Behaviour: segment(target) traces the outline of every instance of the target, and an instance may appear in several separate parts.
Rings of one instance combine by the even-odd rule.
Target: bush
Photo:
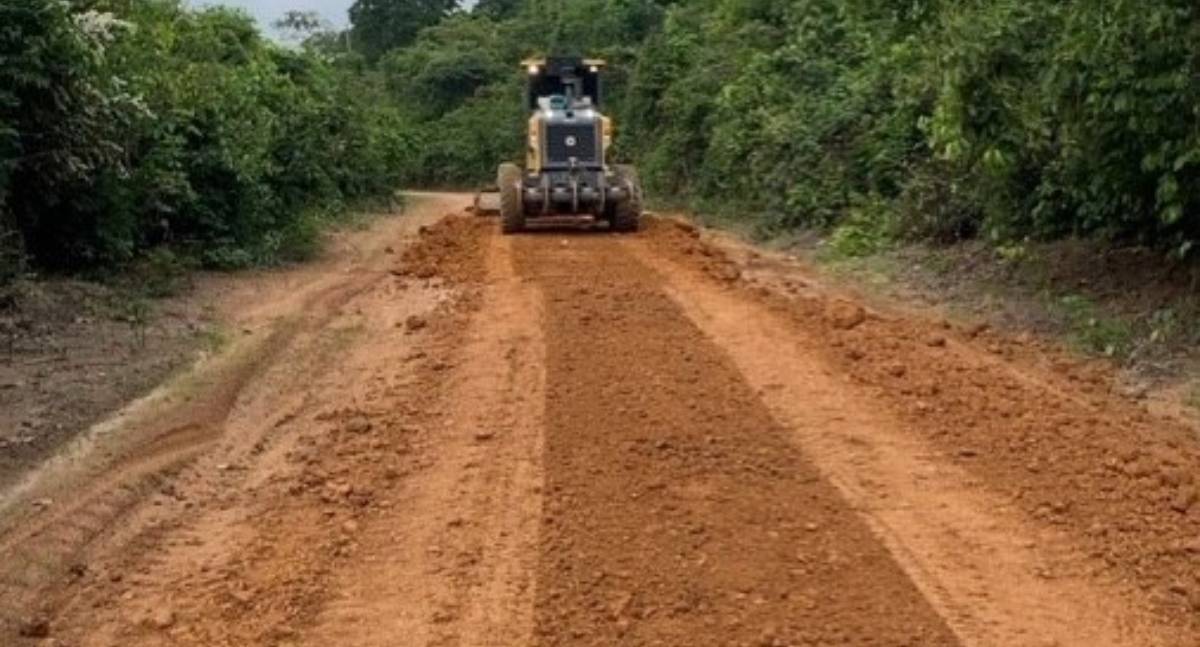
[[[0,223],[11,223],[12,235],[0,243],[16,240],[38,266],[57,269],[118,265],[163,246],[193,255],[211,267],[235,267],[284,261],[311,255],[316,239],[315,227],[356,201],[393,193],[416,162],[415,137],[398,107],[389,102],[381,78],[358,67],[354,58],[341,59],[313,49],[286,50],[264,39],[246,14],[222,8],[191,10],[177,0],[107,0],[86,11],[71,3],[18,0],[1,8],[0,56]]]
[[[471,186],[491,180],[499,162],[523,158],[525,118],[518,60],[536,54],[576,53],[609,59],[605,109],[616,121],[616,158],[638,163],[649,191],[748,219],[756,231],[776,233],[807,226],[836,231],[836,245],[871,249],[879,232],[948,242],[979,235],[998,242],[1085,234],[1153,244],[1184,258],[1200,239],[1200,101],[1200,8],[1179,0],[880,2],[876,0],[580,0],[576,3],[506,0],[452,12],[453,2],[428,2],[415,14],[398,5],[359,6],[351,34],[376,34],[368,42],[335,33],[310,33],[301,49],[284,49],[264,39],[247,16],[224,8],[191,10],[179,0],[103,0],[87,3],[11,0],[0,8],[0,281],[27,255],[37,267],[72,268],[125,263],[163,245],[192,254],[215,268],[277,262],[311,254],[316,227],[359,200],[389,195],[397,185]],[[402,26],[387,35],[387,20]],[[367,19],[378,9],[386,22]]]
[[[885,202],[877,198],[850,209],[849,213],[832,231],[827,242],[828,248],[834,255],[845,258],[852,258],[868,256],[881,252],[892,246],[897,238],[897,228]]]
[[[157,247],[146,252],[135,268],[133,274],[138,282],[140,292],[149,297],[160,298],[174,295],[189,284],[191,273],[195,268],[195,263],[190,257],[182,256],[167,247]]]
[[[1077,2],[986,1],[897,3],[866,0],[705,0],[695,1],[589,0],[573,3],[515,2],[449,18],[388,58],[398,98],[420,117],[427,147],[420,176],[433,184],[487,178],[496,162],[520,149],[492,143],[517,141],[525,123],[509,111],[516,99],[517,76],[504,72],[523,55],[551,50],[598,54],[611,58],[608,110],[617,118],[617,155],[640,163],[648,189],[724,212],[739,211],[764,232],[803,227],[835,228],[849,217],[853,231],[865,226],[855,205],[879,201],[899,234],[948,242],[981,235],[995,241],[1089,235],[1154,244],[1182,256],[1193,252],[1200,229],[1200,85],[1194,82],[1200,54],[1200,7],[1176,0]]]

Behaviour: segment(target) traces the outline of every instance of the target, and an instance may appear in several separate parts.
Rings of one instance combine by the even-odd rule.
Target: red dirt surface
[[[1196,476],[1200,473],[1200,451],[1195,430],[1173,419],[1153,415],[1135,400],[1122,395],[1111,372],[1100,363],[1077,360],[1055,350],[1035,347],[1029,339],[1009,337],[981,327],[959,329],[947,323],[885,313],[865,313],[848,321],[842,297],[768,276],[752,282],[727,280],[732,254],[708,242],[697,240],[690,226],[659,223],[651,235],[663,242],[656,248],[676,250],[676,258],[705,272],[710,280],[749,296],[824,342],[815,350],[830,365],[945,455],[947,459],[979,475],[984,483],[1036,521],[1068,531],[1089,559],[1088,573],[1131,583],[1145,594],[1169,622],[1194,632],[1200,625],[1200,511]]]
[[[654,219],[639,236],[556,232],[504,238],[493,220],[460,216],[468,196],[421,197],[407,220],[378,223],[334,263],[284,276],[228,300],[252,334],[200,372],[181,395],[134,406],[70,461],[52,465],[26,491],[9,493],[12,511],[0,534],[0,643],[19,645],[1003,645],[1195,645],[1199,505],[1192,496],[1200,455],[1192,429],[1150,415],[1111,392],[1106,372],[1002,335],[872,309],[853,296],[823,290],[818,277],[682,224]]]
[[[532,236],[517,241],[518,275],[541,284],[546,304],[544,323],[547,342],[546,486],[537,605],[539,642],[546,645],[680,644],[727,645],[860,644],[949,645],[957,642],[869,530],[793,444],[718,347],[701,333],[663,290],[662,278],[633,259],[619,257],[616,239],[597,236],[560,240]]]

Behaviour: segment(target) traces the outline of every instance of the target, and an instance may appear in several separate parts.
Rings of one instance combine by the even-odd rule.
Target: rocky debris
[[[621,590],[616,592],[609,607],[609,615],[611,620],[618,620],[625,617],[629,614],[631,605],[634,599],[633,593],[625,590]]]
[[[1173,510],[1182,514],[1186,514],[1197,502],[1200,497],[1195,487],[1188,486],[1182,488],[1172,497],[1170,505]]]
[[[478,261],[482,256],[485,237],[492,224],[486,220],[460,215],[451,215],[422,230],[420,242],[407,248],[402,256],[403,271],[420,279],[442,278],[454,282],[478,281],[484,269]]]
[[[271,639],[283,644],[291,644],[298,635],[297,629],[291,625],[286,623],[282,623],[272,628],[269,635]]]
[[[826,309],[826,317],[831,325],[837,330],[850,330],[856,328],[866,321],[866,312],[861,306],[847,301],[838,300],[830,303]]]
[[[741,270],[735,264],[729,263],[725,263],[717,266],[714,270],[714,276],[719,279],[725,282],[736,282],[741,278],[742,274]]]
[[[18,633],[21,637],[37,639],[49,637],[51,628],[48,618],[41,616],[35,616],[24,621],[19,628]]]
[[[990,330],[990,325],[984,322],[980,322],[968,326],[964,331],[968,337],[975,338]]]
[[[1119,389],[1119,393],[1125,397],[1130,399],[1139,401],[1147,399],[1149,395],[1150,385],[1144,382],[1139,382],[1122,385]]]
[[[701,235],[701,231],[699,227],[693,223],[685,220],[677,219],[673,221],[676,228],[691,238],[699,238]]]
[[[170,607],[159,607],[149,612],[143,619],[141,624],[145,627],[161,631],[167,630],[176,624],[176,614]]]
[[[238,603],[243,606],[250,606],[255,600],[255,593],[251,590],[243,585],[234,588],[229,591],[229,596]]]
[[[805,281],[799,279],[792,278],[783,280],[784,289],[790,293],[795,294],[809,287],[809,284]]]
[[[417,315],[410,315],[405,321],[404,326],[406,331],[410,333],[425,329],[428,325],[428,321],[424,317]]]

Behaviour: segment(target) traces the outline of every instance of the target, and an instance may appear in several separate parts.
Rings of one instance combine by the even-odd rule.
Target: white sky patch
[[[273,22],[289,10],[315,11],[337,28],[348,26],[348,10],[355,0],[196,0],[195,5],[201,6],[222,4],[243,9],[257,20],[264,30],[269,31]]]
[[[197,6],[216,5],[221,4],[243,9],[255,18],[264,30],[270,32],[272,23],[289,10],[315,11],[337,28],[348,27],[348,10],[355,0],[192,0]],[[465,8],[470,8],[475,4],[475,0],[462,0],[459,5]]]

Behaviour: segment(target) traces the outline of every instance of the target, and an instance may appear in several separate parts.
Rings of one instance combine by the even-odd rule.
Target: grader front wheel
[[[618,180],[626,191],[627,197],[619,202],[613,207],[610,224],[613,231],[622,232],[636,232],[639,228],[643,209],[641,184],[635,167],[627,165],[617,165],[615,169]]]
[[[500,193],[500,210],[502,222],[502,232],[506,234],[518,233],[525,229],[525,219],[521,188],[522,176],[520,168],[516,164],[508,163],[500,164],[498,171],[497,183]]]

